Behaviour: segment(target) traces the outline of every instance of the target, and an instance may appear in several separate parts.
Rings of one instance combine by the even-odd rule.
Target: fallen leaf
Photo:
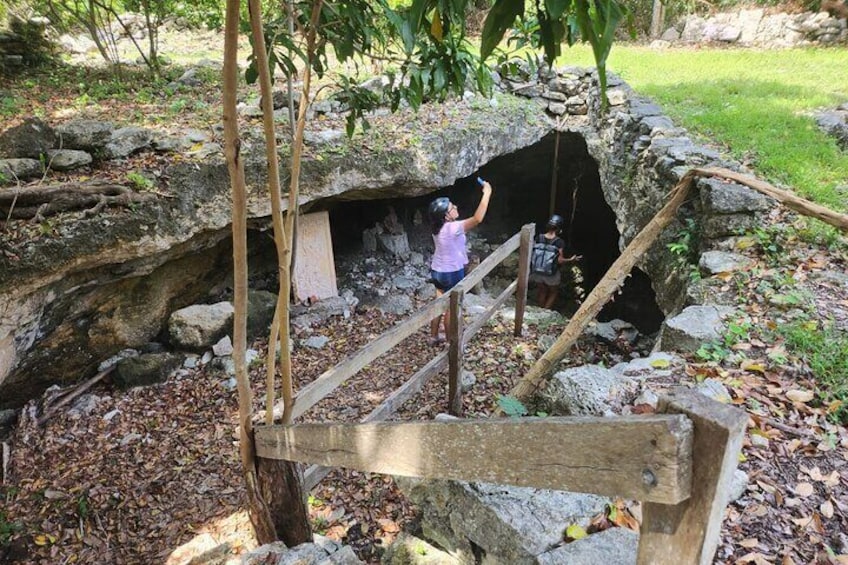
[[[49,544],[48,540],[46,535],[41,534],[37,534],[33,539],[34,543],[39,546],[43,546]]]
[[[762,362],[750,360],[745,359],[740,365],[740,368],[745,371],[763,373],[766,371],[766,367]]]
[[[565,533],[566,537],[574,540],[578,540],[583,538],[587,536],[587,533],[583,527],[577,524],[573,524],[568,526]]]
[[[807,482],[802,482],[797,484],[794,490],[796,494],[802,497],[808,497],[814,493],[814,488],[812,484]]]
[[[753,563],[757,565],[770,565],[771,562],[766,558],[766,556],[758,552],[752,552],[745,555],[738,559],[735,563],[738,565],[742,565],[750,563]]]
[[[739,545],[748,549],[753,548],[759,545],[759,540],[756,538],[747,538],[739,542]]]
[[[389,533],[395,533],[401,530],[399,526],[394,520],[384,518],[376,520],[381,527],[384,532]]]
[[[786,397],[794,402],[798,402],[803,403],[810,401],[814,398],[814,393],[810,391],[794,389],[786,392]]]
[[[824,517],[829,519],[833,517],[834,513],[834,509],[833,505],[829,499],[821,504],[820,509],[821,512]]]
[[[669,368],[668,367],[670,366],[670,362],[666,359],[659,358],[661,359],[656,359],[649,364],[654,368],[661,369]]]

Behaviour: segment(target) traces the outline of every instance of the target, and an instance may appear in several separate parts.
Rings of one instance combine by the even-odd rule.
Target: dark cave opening
[[[410,198],[343,201],[326,201],[315,205],[312,209],[324,209],[329,211],[334,252],[338,255],[351,253],[362,247],[363,231],[380,222],[393,210],[406,232],[412,249],[433,250],[425,212],[430,201],[437,196],[447,196],[458,205],[462,218],[471,215],[479,202],[480,191],[475,179],[478,175],[492,183],[493,193],[486,220],[475,232],[489,243],[499,244],[529,222],[535,222],[538,230],[542,230],[552,210],[566,219],[562,235],[567,247],[566,252],[583,256],[579,263],[586,294],[593,288],[620,254],[618,246],[619,236],[614,214],[604,198],[597,164],[589,154],[583,136],[574,133],[552,133],[534,145],[491,161],[477,173],[431,194]],[[635,268],[617,297],[606,305],[598,317],[599,322],[617,318],[630,322],[643,333],[652,334],[658,330],[665,315],[657,305],[649,276]],[[565,281],[556,308],[567,315],[571,315],[577,306],[573,291]],[[534,296],[531,288],[530,300],[532,305]],[[556,173],[553,167],[556,154]]]

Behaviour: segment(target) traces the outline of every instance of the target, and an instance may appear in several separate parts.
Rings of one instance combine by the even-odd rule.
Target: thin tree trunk
[[[297,462],[281,460],[267,460],[259,458],[256,468],[260,492],[269,509],[277,538],[290,547],[313,540],[305,496],[302,486],[302,475]],[[270,73],[263,31],[260,0],[249,0],[250,22],[254,40],[254,51],[260,84],[268,170],[269,194],[271,201],[273,230],[279,266],[282,273],[287,245],[282,221],[280,180],[273,110],[273,97]],[[274,381],[278,325],[272,328],[269,342],[266,380],[267,388],[267,424],[273,423]],[[288,303],[288,294],[283,285],[284,276],[280,276],[280,286],[274,324],[279,322],[281,303]],[[280,333],[282,349],[288,352],[289,336],[287,323]],[[292,391],[291,374],[283,374],[283,390]]]
[[[252,394],[247,374],[246,359],[247,266],[246,217],[246,189],[243,162],[241,158],[236,107],[238,74],[237,51],[240,0],[227,0],[226,15],[223,84],[223,117],[225,140],[225,152],[232,190],[233,208],[234,304],[233,356],[235,364],[239,406],[240,457],[246,482],[249,515],[258,541],[262,544],[276,541],[276,531],[268,508],[260,492],[256,474],[252,419]]]
[[[263,126],[266,144],[266,154],[268,170],[269,194],[271,202],[273,232],[277,255],[278,267],[281,271],[285,260],[285,251],[288,247],[282,219],[280,178],[273,110],[273,93],[267,54],[262,25],[261,4],[259,0],[249,0],[250,22],[253,36],[254,52],[260,85],[263,116]],[[277,337],[281,339],[281,347],[287,350],[289,338],[288,327],[279,332],[280,305],[284,296],[283,277],[279,275],[278,296],[277,306],[268,346],[268,363],[266,363],[266,378],[267,394],[266,398],[267,424],[273,424],[273,412],[275,388],[276,356]],[[291,389],[292,385],[289,378],[289,382],[283,381],[282,385],[284,390]]]
[[[779,189],[768,183],[754,177],[722,168],[699,168],[692,171],[698,176],[718,176],[742,184],[773,198],[787,207],[804,215],[816,218],[843,231],[848,231],[848,215],[837,212],[823,206],[800,197],[790,192]]]
[[[288,244],[285,249],[283,261],[280,266],[281,285],[278,300],[278,308],[280,312],[279,326],[281,336],[289,331],[289,296],[291,292],[291,274],[295,221],[299,211],[299,186],[303,149],[303,137],[307,109],[310,101],[311,63],[315,54],[315,31],[323,4],[322,0],[314,0],[310,25],[307,32],[306,45],[307,62],[304,71],[298,115],[292,145],[291,172],[287,214],[285,221],[285,240]],[[281,347],[281,372],[283,383],[289,382],[289,387],[283,386],[282,392],[284,405],[283,424],[289,424],[292,418],[293,392],[291,386],[291,355],[287,346]]]

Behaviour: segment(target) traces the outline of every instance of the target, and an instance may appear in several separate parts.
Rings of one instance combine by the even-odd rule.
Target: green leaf
[[[573,524],[568,526],[565,533],[566,537],[574,540],[578,540],[583,538],[588,535],[585,529],[581,526],[577,524]]]
[[[489,12],[485,21],[481,37],[481,58],[485,59],[491,54],[501,41],[506,30],[510,28],[517,17],[523,15],[524,11],[524,0],[498,0]]]
[[[571,5],[571,0],[546,0],[545,4],[548,13],[551,18],[556,20],[560,18]]]
[[[512,396],[506,395],[500,395],[497,401],[500,408],[507,416],[516,417],[524,416],[528,413],[527,409],[519,400]]]
[[[649,364],[654,368],[661,369],[665,369],[669,367],[670,366],[670,362],[666,359],[657,359],[653,361]]]

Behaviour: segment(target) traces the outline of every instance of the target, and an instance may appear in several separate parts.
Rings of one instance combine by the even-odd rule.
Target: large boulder
[[[663,350],[695,353],[703,344],[713,342],[721,338],[725,327],[725,318],[733,311],[729,307],[705,305],[696,305],[688,307],[677,315],[666,320],[663,324],[660,334],[659,343]]]
[[[423,534],[455,557],[466,563],[491,563],[532,564],[544,562],[542,556],[562,543],[564,530],[571,524],[578,524],[585,528],[591,518],[603,510],[609,499],[595,495],[481,483],[470,483],[458,481],[419,481],[400,478],[398,482],[401,488],[421,510]]]
[[[120,388],[124,389],[163,382],[171,372],[180,366],[181,359],[178,355],[167,353],[151,353],[123,359],[118,362],[112,376],[112,381]]]
[[[112,132],[109,140],[103,148],[104,156],[109,159],[123,158],[141,150],[151,147],[153,140],[153,135],[151,131],[143,128],[135,127],[123,127]]]
[[[40,159],[50,149],[54,147],[56,140],[56,134],[52,127],[37,117],[28,117],[20,124],[6,130],[0,134],[0,157],[9,159],[20,158]]]
[[[57,128],[61,146],[66,149],[75,149],[97,154],[102,153],[103,149],[110,139],[115,128],[113,123],[94,120],[80,119],[65,123]]]
[[[543,405],[546,410],[553,415],[562,416],[603,416],[615,414],[615,409],[629,403],[635,395],[636,383],[630,379],[610,369],[595,365],[587,365],[571,368],[557,373],[550,379],[544,392]]]
[[[220,302],[215,304],[199,304],[180,309],[171,314],[168,323],[169,336],[174,346],[190,350],[201,350],[211,347],[226,334],[232,325],[234,310],[233,305],[229,302]]]
[[[14,158],[12,159],[0,159],[0,184],[7,184],[40,176],[43,174],[43,167],[40,160],[25,158]]]

